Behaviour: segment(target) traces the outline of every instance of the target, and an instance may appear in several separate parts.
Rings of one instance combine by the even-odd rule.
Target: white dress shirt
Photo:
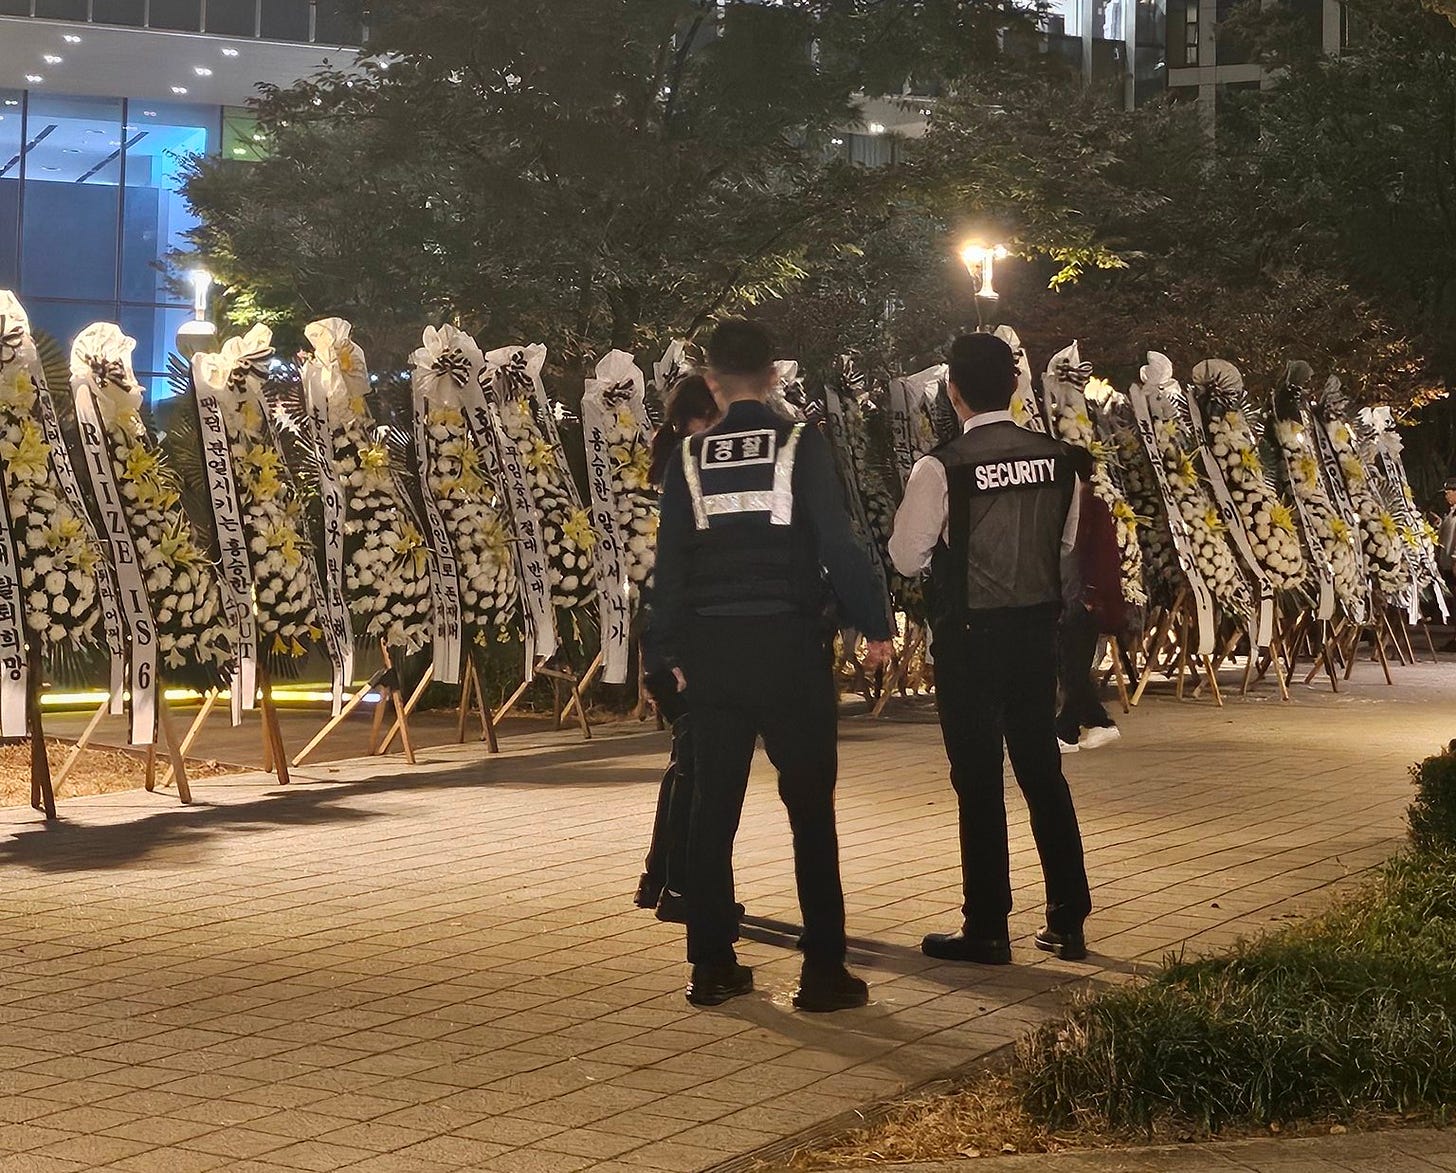
[[[916,463],[908,480],[902,501],[897,512],[888,548],[891,559],[899,573],[912,579],[929,569],[935,546],[948,539],[949,500],[944,464],[932,456],[925,456]],[[1067,565],[1074,548],[1078,524],[1080,494],[1074,491],[1062,536],[1063,565]],[[1009,410],[975,413],[964,425],[964,433],[981,426],[1013,421]]]

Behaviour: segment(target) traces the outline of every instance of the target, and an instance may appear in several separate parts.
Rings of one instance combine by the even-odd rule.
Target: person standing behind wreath
[[[1064,598],[1075,593],[1073,556],[1078,514],[1077,477],[1066,445],[1016,426],[1008,409],[1017,384],[1017,363],[1009,346],[992,335],[979,333],[956,338],[949,355],[949,395],[963,429],[962,435],[916,463],[896,517],[889,551],[896,568],[909,578],[931,569],[929,600],[938,710],[958,804],[964,904],[961,928],[925,936],[921,951],[937,959],[995,964],[1011,962],[1008,920],[1012,905],[1003,770],[1003,742],[1026,802],[1046,884],[1046,924],[1034,939],[1037,947],[1068,960],[1086,956],[1083,924],[1091,909],[1081,837],[1057,742],[1057,629]]]
[[[646,675],[644,683],[672,731],[671,757],[661,783],[650,846],[635,897],[637,907],[656,910],[658,920],[685,924],[688,838],[693,794],[691,744],[686,702],[670,669]],[[706,381],[698,374],[678,379],[667,396],[664,422],[652,439],[651,483],[661,489],[670,460],[684,439],[707,429],[721,414]],[[652,639],[650,588],[644,590],[641,640],[645,656]]]
[[[741,318],[721,321],[708,340],[706,378],[724,415],[712,428],[684,442],[664,477],[648,671],[672,671],[691,711],[695,792],[689,837],[687,952],[693,970],[686,998],[697,1007],[717,1005],[753,990],[752,970],[739,964],[733,945],[737,933],[732,854],[757,737],[778,771],[778,784],[792,830],[804,960],[795,1006],[806,1011],[832,1011],[866,1004],[868,987],[845,968],[845,917],[835,820],[838,697],[833,675],[833,619],[826,619],[831,586],[848,622],[870,640],[867,661],[873,668],[889,659],[890,624],[867,552],[854,536],[826,441],[816,431],[777,415],[766,403],[775,379],[772,343],[764,329]]]
[[[1059,668],[1062,698],[1056,721],[1059,749],[1063,754],[1102,747],[1120,739],[1121,731],[1100,700],[1094,673],[1101,636],[1112,636],[1112,655],[1119,655],[1118,639],[1127,629],[1130,606],[1124,598],[1116,523],[1108,506],[1097,496],[1090,483],[1096,466],[1092,453],[1081,447],[1067,446],[1078,478],[1078,520],[1075,550],[1079,593],[1067,600],[1059,627]]]

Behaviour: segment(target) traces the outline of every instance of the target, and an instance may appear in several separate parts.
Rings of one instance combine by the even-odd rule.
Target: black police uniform
[[[716,426],[684,443],[665,476],[654,586],[650,671],[682,667],[691,711],[695,794],[689,837],[688,960],[695,964],[733,963],[737,926],[731,857],[757,736],[776,768],[793,835],[796,877],[804,927],[802,947],[808,961],[842,962],[845,950],[844,912],[833,801],[837,770],[837,695],[832,673],[833,619],[828,617],[831,583],[846,622],[873,640],[889,639],[889,622],[868,556],[853,534],[827,444],[817,430],[785,420],[758,401],[734,402]]]
[[[966,937],[1004,940],[1012,901],[1003,774],[1003,741],[1025,799],[1045,878],[1047,927],[1058,933],[1079,933],[1091,907],[1079,828],[1056,741],[1057,629],[1068,574],[1062,540],[1077,485],[1074,463],[1061,443],[1007,421],[972,428],[931,455],[944,467],[948,504],[947,540],[934,551],[931,566],[931,614],[938,709],[959,809]]]

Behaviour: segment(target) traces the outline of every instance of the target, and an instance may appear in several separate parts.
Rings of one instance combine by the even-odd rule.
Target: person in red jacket
[[[1120,738],[1120,731],[1099,698],[1093,672],[1100,638],[1103,634],[1116,636],[1126,629],[1128,605],[1122,594],[1120,558],[1115,521],[1108,507],[1093,493],[1090,483],[1094,460],[1087,451],[1076,447],[1072,452],[1078,465],[1080,518],[1075,553],[1080,585],[1079,597],[1068,600],[1059,627],[1059,670],[1062,701],[1056,723],[1058,742],[1063,753],[1100,747]]]

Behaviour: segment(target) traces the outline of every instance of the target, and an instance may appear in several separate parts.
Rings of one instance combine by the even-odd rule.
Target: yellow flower
[[[255,444],[247,450],[244,456],[245,481],[256,500],[267,502],[274,499],[283,488],[281,455],[274,449]]]
[[[1209,531],[1214,534],[1222,534],[1225,530],[1225,523],[1216,509],[1210,506],[1206,511],[1204,517],[1205,524]]]
[[[1262,463],[1258,453],[1254,448],[1244,448],[1239,453],[1239,464],[1242,469],[1254,475],[1262,475]]]
[[[507,557],[509,549],[509,536],[505,527],[496,515],[492,515],[487,519],[483,519],[481,529],[481,535],[485,544],[485,548],[493,555],[496,561],[502,561]]]
[[[0,381],[0,406],[19,414],[24,414],[31,411],[36,400],[36,391],[34,383],[27,370],[17,365]]]
[[[1393,538],[1400,536],[1400,530],[1393,516],[1388,512],[1382,512],[1378,520],[1383,531],[1388,537]]]
[[[1300,457],[1297,463],[1298,476],[1301,481],[1308,484],[1313,484],[1318,478],[1318,464],[1314,457],[1307,454]]]
[[[531,441],[525,456],[526,467],[532,471],[540,471],[556,467],[556,458],[554,449],[543,437],[535,436]]]
[[[586,509],[579,509],[574,511],[562,526],[564,536],[582,551],[590,551],[596,544],[596,535],[591,526],[590,517]]]
[[[21,422],[21,439],[15,443],[0,443],[0,457],[19,482],[33,482],[45,479],[48,472],[49,447],[43,438],[40,427],[33,419],[27,418]]]
[[[168,510],[179,500],[179,496],[167,478],[159,454],[140,442],[134,442],[127,448],[123,463],[122,479],[133,485],[137,492],[137,503],[144,509]]]
[[[177,568],[188,568],[200,565],[206,560],[194,544],[185,519],[178,517],[170,529],[162,534],[158,546],[159,551],[166,562]]]
[[[1291,534],[1295,532],[1294,520],[1292,512],[1284,503],[1275,501],[1270,508],[1272,525]]]
[[[239,416],[244,431],[251,433],[261,430],[264,422],[262,414],[252,399],[244,399],[239,408]]]
[[[126,454],[124,477],[133,482],[139,482],[155,476],[160,463],[160,457],[140,443],[131,447]]]
[[[1348,542],[1350,535],[1350,530],[1348,525],[1343,519],[1332,516],[1330,519],[1330,528],[1332,535],[1337,542],[1344,543]]]
[[[618,410],[616,417],[617,428],[622,432],[633,433],[637,432],[637,421],[635,416],[629,408],[624,406]]]
[[[1176,470],[1180,476],[1191,482],[1197,479],[1191,453],[1179,452],[1176,459]]]
[[[1367,478],[1363,464],[1357,457],[1347,454],[1340,458],[1342,472],[1347,482],[1351,485],[1359,485],[1364,483]]]
[[[1099,377],[1094,376],[1087,381],[1084,394],[1089,398],[1098,399],[1111,395],[1114,389],[1109,382]]]
[[[444,426],[448,428],[456,428],[464,426],[464,415],[459,409],[446,407],[438,407],[427,412],[426,423],[433,426]]]
[[[68,514],[43,533],[43,542],[48,549],[58,552],[68,549],[77,543],[84,541],[85,531],[83,524],[77,517]]]
[[[340,371],[347,375],[352,375],[357,371],[354,355],[354,349],[350,346],[344,346],[336,351],[337,360]]]
[[[364,479],[367,485],[376,488],[389,484],[390,478],[389,451],[381,444],[362,446],[359,450],[359,468],[365,475]]]
[[[301,561],[300,539],[297,532],[291,525],[279,524],[270,528],[264,536],[269,548],[279,552],[287,566],[291,568],[297,566]]]
[[[482,464],[482,452],[474,446],[465,446],[459,455],[460,469],[456,484],[461,494],[467,497],[474,497],[482,493],[486,487],[486,482],[481,472]]]
[[[411,565],[414,574],[418,576],[424,573],[428,558],[428,553],[422,535],[412,524],[405,522],[400,529],[399,539],[393,547],[401,562]]]

